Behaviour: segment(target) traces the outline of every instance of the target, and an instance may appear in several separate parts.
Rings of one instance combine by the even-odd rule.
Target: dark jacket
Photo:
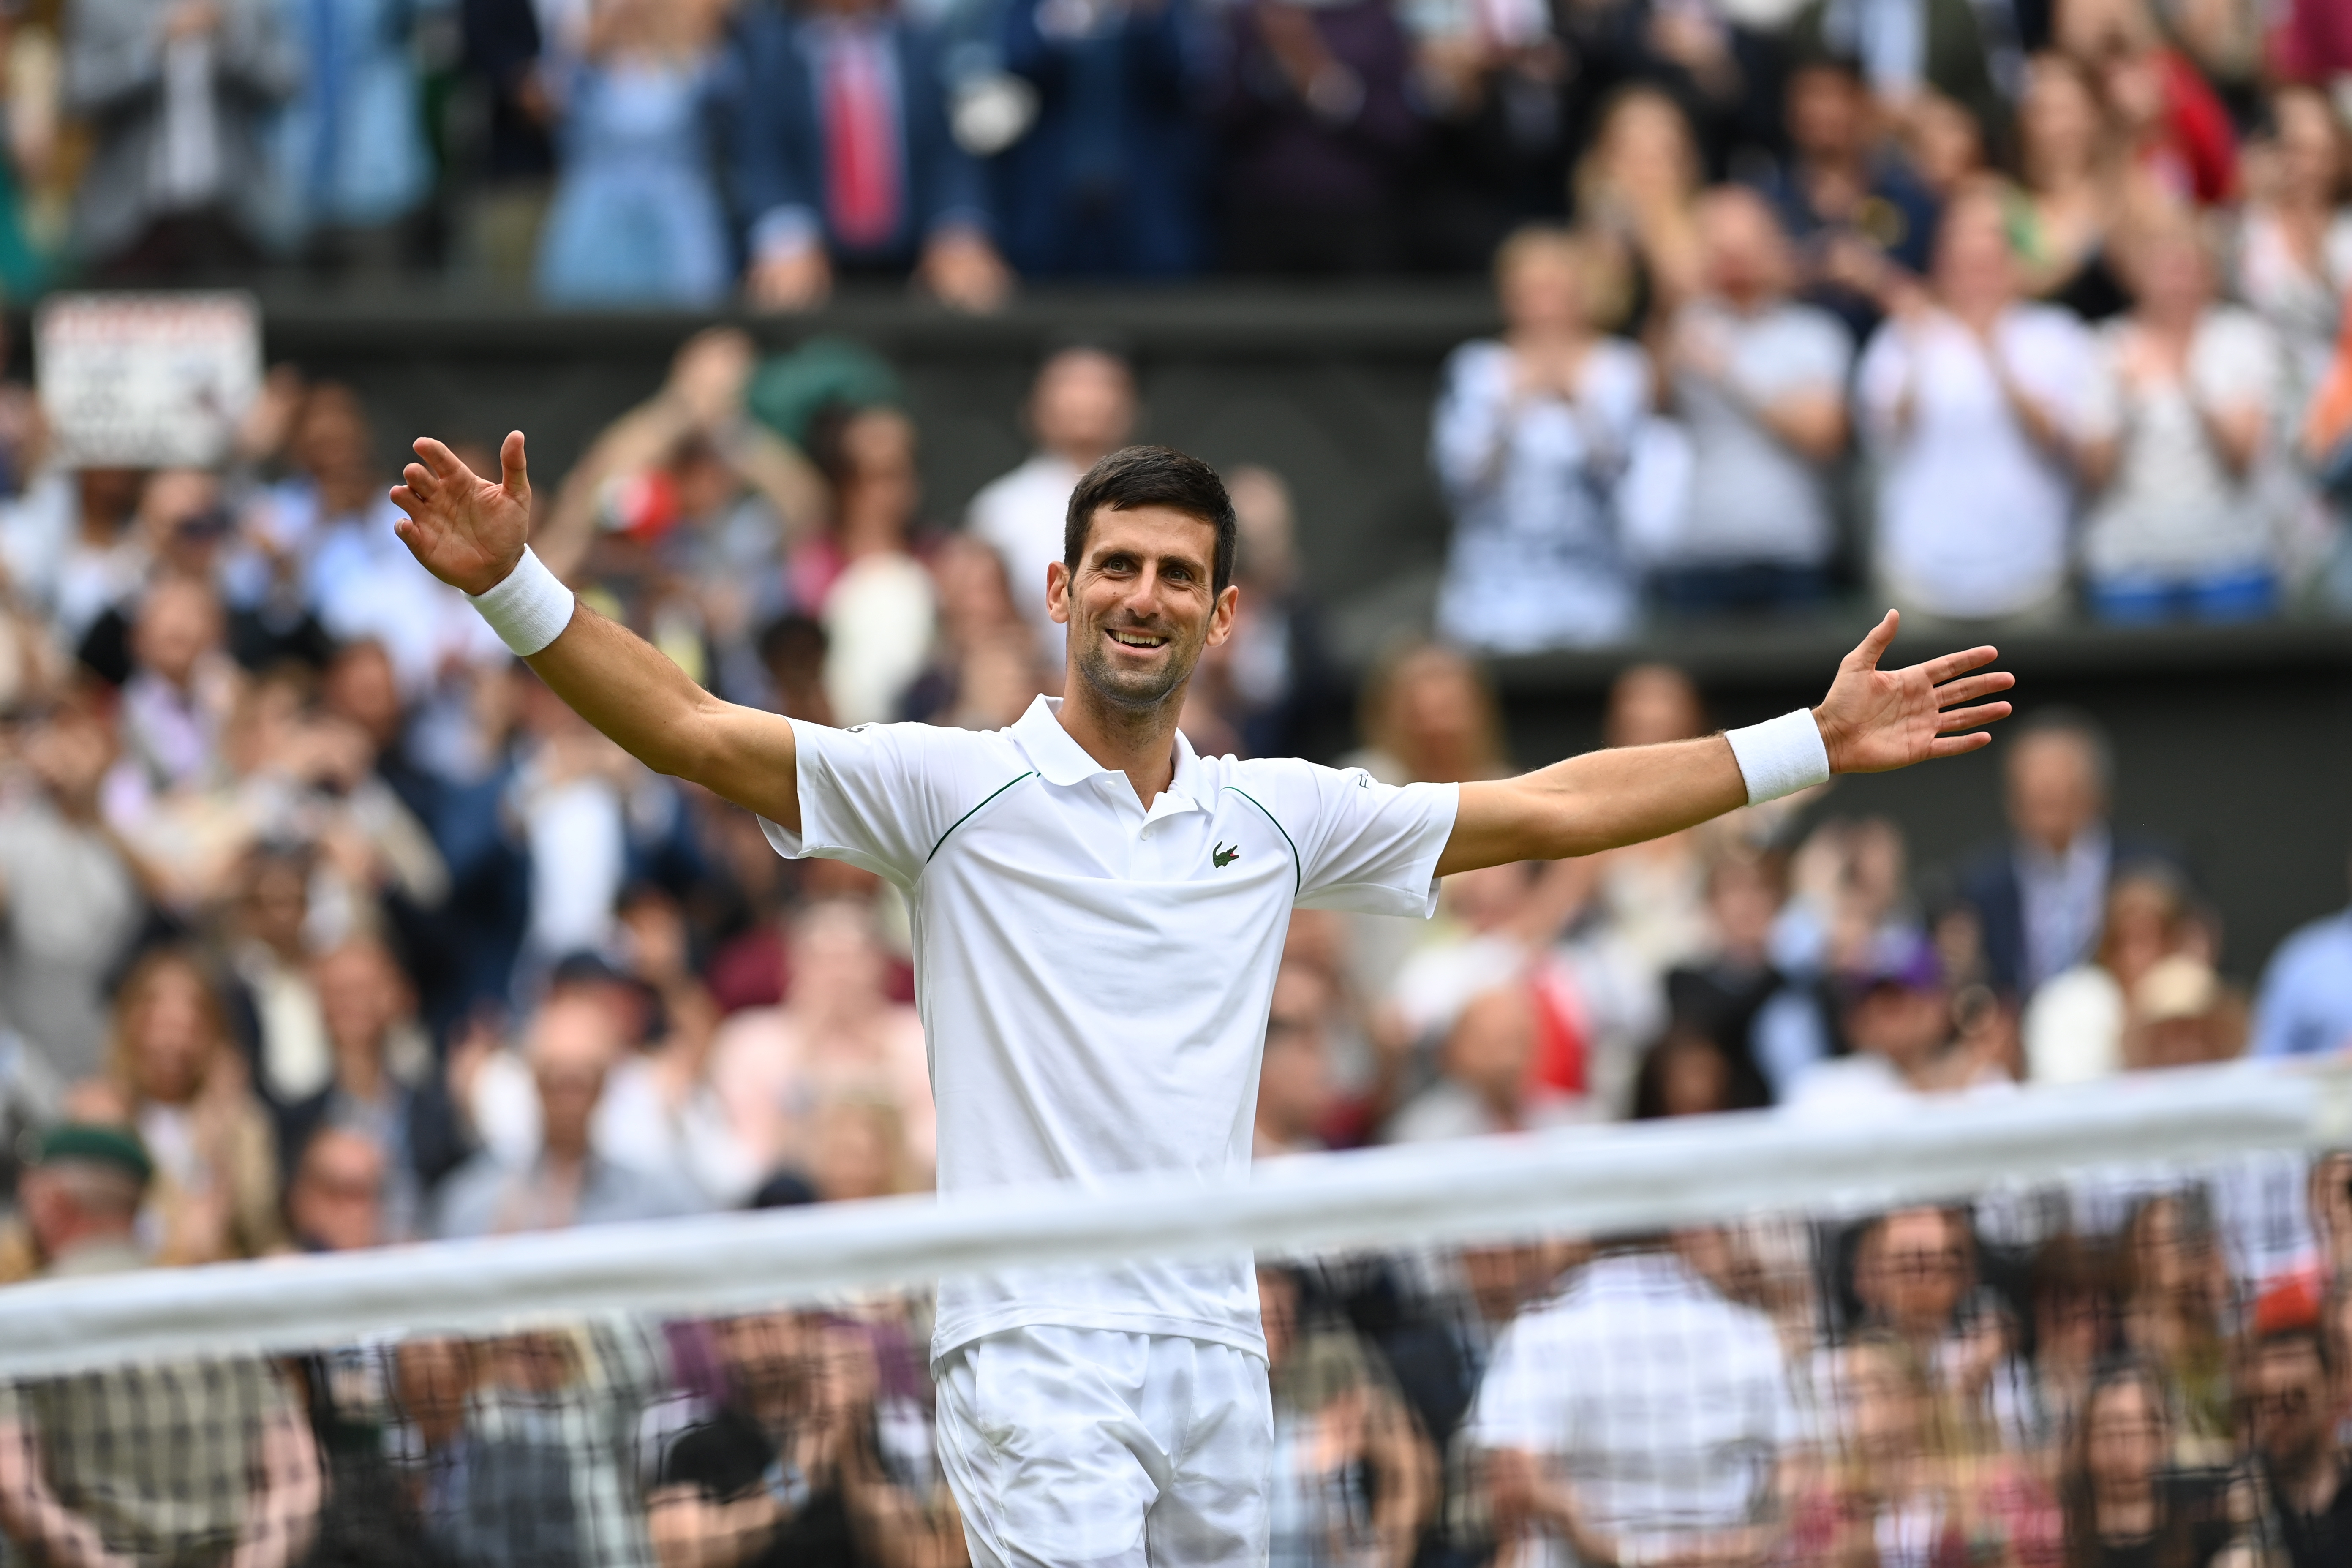
[[[1968,866],[1960,879],[1960,900],[1977,913],[1990,982],[1996,989],[2011,995],[2021,990],[2026,968],[2026,942],[2022,899],[2014,839],[2007,839],[1980,852]],[[2137,867],[2155,866],[2179,871],[2178,860],[2156,843],[2118,831],[2114,835],[2108,874],[2110,887],[2119,876]]]

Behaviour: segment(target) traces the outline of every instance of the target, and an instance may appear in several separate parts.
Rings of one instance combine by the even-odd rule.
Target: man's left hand
[[[1814,710],[1833,773],[1886,772],[1931,759],[1959,755],[1990,744],[1991,737],[1978,728],[2011,715],[2010,702],[1979,700],[2015,686],[2015,677],[2004,671],[1981,671],[1999,656],[1994,647],[1981,646],[1895,671],[1880,670],[1879,661],[1899,630],[1899,612],[1891,610],[1844,660],[1827,697]]]

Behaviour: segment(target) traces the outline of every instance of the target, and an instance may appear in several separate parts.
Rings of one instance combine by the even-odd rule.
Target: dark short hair
[[[1094,514],[1102,508],[1123,511],[1158,505],[1180,511],[1212,526],[1215,532],[1213,592],[1220,595],[1234,578],[1238,521],[1223,480],[1208,464],[1172,448],[1158,446],[1133,446],[1115,451],[1097,461],[1081,479],[1070,496],[1065,528],[1065,565],[1075,576],[1083,554]]]

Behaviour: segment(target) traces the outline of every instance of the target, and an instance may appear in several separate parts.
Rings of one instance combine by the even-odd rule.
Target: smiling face
[[[1207,521],[1165,506],[1147,505],[1130,509],[1098,508],[1093,515],[1075,574],[1059,562],[1049,568],[1049,607],[1053,619],[1068,626],[1071,668],[1091,695],[1116,708],[1137,711],[1179,700],[1205,647],[1223,643],[1232,627],[1239,590],[1213,586],[1217,529]]]

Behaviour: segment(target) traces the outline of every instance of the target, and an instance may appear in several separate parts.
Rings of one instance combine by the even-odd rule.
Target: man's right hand
[[[420,460],[405,467],[403,484],[391,490],[390,499],[408,515],[394,530],[421,563],[436,577],[469,595],[480,595],[502,581],[520,562],[529,536],[530,499],[523,434],[517,430],[507,437],[499,453],[503,473],[497,483],[479,478],[441,443],[429,437],[417,440],[413,447]]]

